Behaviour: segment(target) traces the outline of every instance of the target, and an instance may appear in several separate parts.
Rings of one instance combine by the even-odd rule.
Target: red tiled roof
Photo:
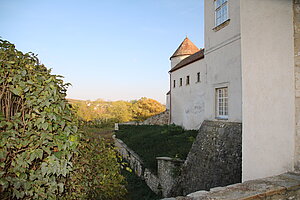
[[[170,58],[170,59],[174,57],[185,55],[191,55],[197,52],[198,51],[199,51],[198,47],[197,47],[186,37],[184,40],[177,49],[174,53]]]
[[[183,67],[196,61],[204,58],[204,49],[201,49],[201,50],[186,58],[181,61],[173,68],[168,72],[171,72],[175,71]]]

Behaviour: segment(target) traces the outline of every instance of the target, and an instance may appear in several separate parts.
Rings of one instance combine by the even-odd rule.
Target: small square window
[[[182,82],[182,78],[180,78],[180,85],[178,86],[182,86],[183,80]]]
[[[197,82],[200,82],[201,81],[200,72],[198,72],[197,75]]]
[[[186,76],[186,85],[189,85],[190,83],[190,76]]]

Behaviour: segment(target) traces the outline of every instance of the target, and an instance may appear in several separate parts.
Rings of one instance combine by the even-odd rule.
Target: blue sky
[[[92,100],[100,98],[106,100],[131,100],[146,97],[153,98],[165,104],[165,95],[169,88],[169,75],[170,63],[169,58],[187,35],[199,48],[204,46],[204,25],[203,0],[84,0],[1,0],[0,7],[0,37],[15,44],[18,49],[24,52],[35,52],[43,64],[52,69],[53,74],[64,75],[65,81],[73,84],[68,90],[68,97],[77,99]]]

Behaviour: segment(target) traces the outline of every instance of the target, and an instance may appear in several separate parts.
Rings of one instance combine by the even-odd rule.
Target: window
[[[180,78],[180,86],[182,86],[182,78]]]
[[[186,85],[189,85],[190,83],[190,76],[186,76]]]
[[[176,86],[176,82],[177,81],[173,80],[173,88],[177,87]]]
[[[217,88],[216,91],[216,117],[219,118],[224,119],[228,119],[228,88],[226,87],[222,87],[224,88]]]
[[[228,0],[215,0],[215,26],[218,26],[224,22],[228,19]]]
[[[200,72],[198,72],[197,75],[197,82],[200,82],[201,81],[200,76]]]

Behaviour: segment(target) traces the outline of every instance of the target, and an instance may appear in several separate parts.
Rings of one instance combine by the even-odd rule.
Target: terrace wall
[[[114,136],[115,145],[118,151],[121,155],[129,164],[134,173],[145,181],[149,188],[155,193],[164,197],[171,196],[171,190],[176,182],[178,177],[179,173],[175,173],[180,171],[183,161],[179,159],[174,159],[167,157],[157,157],[158,167],[157,174],[153,173],[150,169],[144,167],[142,159],[122,141]]]

